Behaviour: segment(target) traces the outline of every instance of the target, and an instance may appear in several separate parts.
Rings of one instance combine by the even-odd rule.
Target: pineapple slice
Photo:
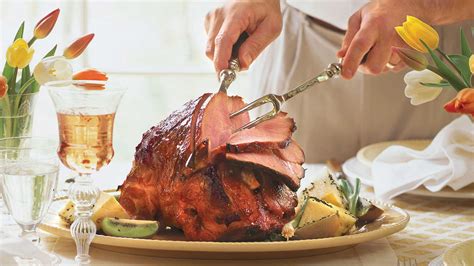
[[[313,197],[310,197],[305,205],[303,211],[301,218],[296,228],[296,232],[295,234],[303,238],[309,238],[309,229],[304,227],[312,226],[312,231],[321,224],[322,228],[318,229],[318,232],[312,232],[316,235],[322,236],[339,236],[348,233],[357,220],[346,210],[333,204],[327,202]],[[332,219],[326,219],[330,217]]]
[[[327,169],[323,169],[317,174],[313,177],[308,180],[309,184],[300,188],[298,192],[300,201],[305,198],[312,197],[322,199],[335,205],[341,207],[345,207],[346,203],[342,193],[339,187],[336,182],[329,173]]]
[[[335,236],[340,228],[340,222],[339,218],[337,214],[332,215],[328,216],[304,225],[295,231],[295,236],[301,239],[315,239],[320,238],[331,237]]]
[[[350,212],[345,209],[341,207],[336,206],[330,203],[327,203],[330,205],[335,209],[337,210],[337,214],[339,218],[340,225],[339,229],[336,233],[337,236],[342,235],[347,233],[352,229],[355,224],[357,220]]]
[[[117,200],[114,196],[104,192],[101,192],[99,198],[93,208],[92,213],[91,219],[95,224],[98,230],[100,229],[100,225],[103,218],[108,217],[113,217],[126,219],[130,219],[130,217]],[[63,221],[70,225],[74,222],[74,212],[75,210],[73,202],[70,199],[59,213],[59,215]]]
[[[70,200],[68,200],[66,204],[60,211],[58,214],[63,221],[70,225],[71,224],[74,222],[74,211],[75,211],[73,202]]]
[[[337,210],[327,203],[316,198],[309,198],[303,211],[302,217],[301,218],[297,227],[302,227],[307,224],[315,222],[320,220],[323,218],[328,217],[332,215],[337,214]]]
[[[343,203],[342,205],[341,197],[337,196],[333,193],[328,193],[321,198],[322,200],[332,204],[333,205],[343,208]]]

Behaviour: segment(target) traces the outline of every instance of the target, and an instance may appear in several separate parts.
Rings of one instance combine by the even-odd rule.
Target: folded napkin
[[[21,261],[21,258],[34,258],[26,265],[52,265],[51,257],[29,241],[12,234],[4,231],[0,231],[0,265],[25,265],[25,261]]]
[[[447,186],[455,190],[462,188],[474,182],[474,124],[468,116],[461,116],[443,128],[437,135],[429,146],[424,151],[418,151],[400,146],[392,146],[383,151],[374,161],[372,165],[372,175],[374,179],[374,188],[376,196],[381,199],[389,199],[408,191],[413,190],[422,185],[432,192],[436,192]]]

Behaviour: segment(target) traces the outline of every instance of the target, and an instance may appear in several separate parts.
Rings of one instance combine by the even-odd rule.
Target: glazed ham
[[[291,136],[296,127],[294,121],[284,113],[251,129],[234,132],[240,127],[249,121],[248,113],[229,119],[230,113],[241,108],[245,104],[240,97],[230,97],[223,93],[205,95],[184,105],[182,110],[173,112],[170,116],[144,134],[142,142],[137,146],[133,168],[121,188],[120,202],[130,215],[138,219],[159,220],[163,227],[168,226],[181,229],[188,240],[215,241],[247,241],[264,239],[274,232],[280,232],[282,227],[294,217],[297,201],[295,192],[299,186],[299,181],[304,175],[304,153]]]

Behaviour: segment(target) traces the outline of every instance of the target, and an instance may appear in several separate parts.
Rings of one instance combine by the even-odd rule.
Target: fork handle
[[[230,59],[228,64],[228,68],[221,71],[219,75],[221,81],[221,85],[219,91],[224,92],[226,92],[231,83],[235,80],[236,76],[236,73],[240,71],[240,64],[238,56],[241,45],[244,43],[249,36],[247,32],[243,32],[239,37],[235,44],[233,45],[232,50],[231,59]]]
[[[239,51],[242,44],[247,40],[249,36],[247,32],[244,31],[239,37],[235,44],[233,45],[232,49],[232,53],[231,58],[229,61],[229,69],[239,72],[240,70]]]

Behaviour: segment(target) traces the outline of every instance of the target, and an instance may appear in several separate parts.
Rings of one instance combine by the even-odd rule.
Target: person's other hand
[[[214,10],[208,13],[205,19],[205,28],[208,35],[206,54],[214,63],[215,68],[218,74],[223,69],[227,68],[231,56],[233,44],[237,41],[241,33],[245,31],[249,34],[248,38],[241,46],[239,52],[239,58],[241,69],[247,69],[260,53],[280,34],[282,27],[282,19],[279,0],[249,0],[247,1],[237,0],[228,2],[222,7]]]
[[[400,25],[405,21],[406,15],[413,15],[422,18],[422,9],[416,5],[416,1],[398,0],[381,0],[377,1],[372,1],[364,6],[349,18],[348,29],[343,41],[342,48],[338,51],[337,56],[344,59],[343,62],[342,77],[346,79],[351,79],[355,74],[359,67],[362,72],[375,75],[388,71],[398,71],[404,68],[405,64],[401,60],[397,54],[392,51],[391,46],[406,46],[403,42],[396,34],[394,27]],[[361,65],[362,60],[367,53],[366,61]]]

